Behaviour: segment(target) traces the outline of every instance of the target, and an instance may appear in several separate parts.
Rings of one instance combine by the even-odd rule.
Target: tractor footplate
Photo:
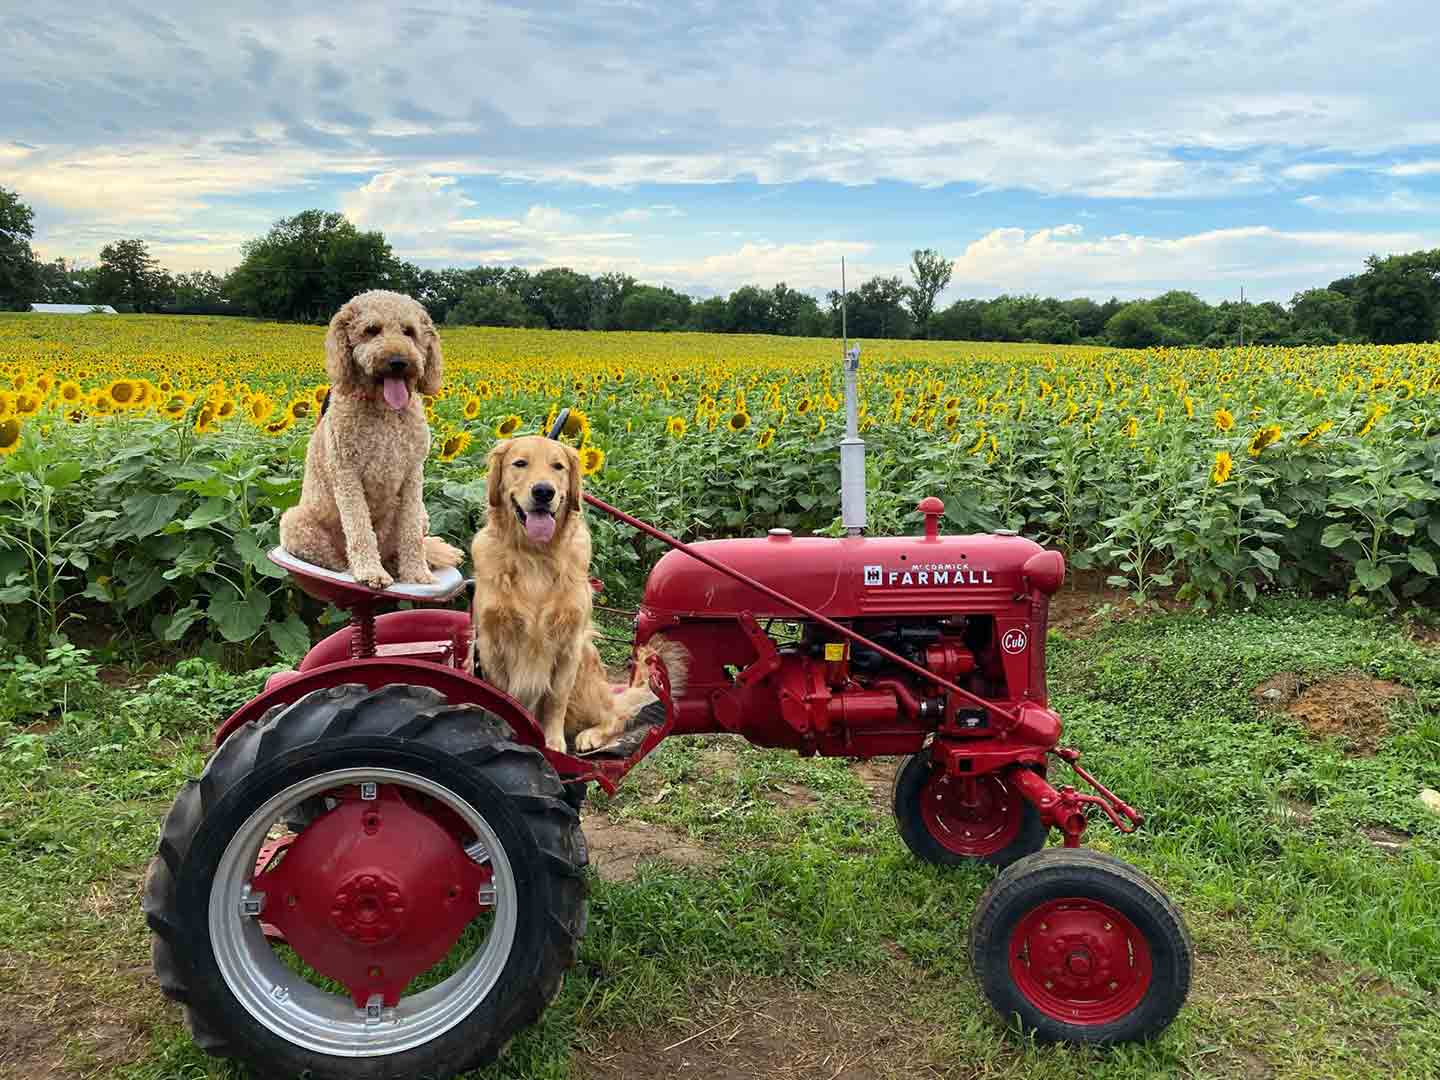
[[[251,880],[251,895],[264,894],[263,918],[313,970],[344,985],[360,1009],[379,995],[385,1006],[395,1006],[406,985],[446,956],[474,917],[493,906],[492,869],[471,855],[447,825],[407,802],[394,787],[380,785],[373,800],[345,799],[284,844],[284,857],[276,861],[271,851]]]

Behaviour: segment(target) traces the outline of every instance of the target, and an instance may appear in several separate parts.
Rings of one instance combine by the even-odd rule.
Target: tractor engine
[[[1034,745],[1053,745],[1060,729],[1046,702],[1044,646],[1049,600],[1063,580],[1064,558],[1012,533],[942,537],[938,525],[944,505],[934,498],[923,501],[925,535],[917,537],[799,538],[779,528],[763,539],[719,540],[694,545],[703,554],[793,598],[881,647],[866,647],[677,551],[661,558],[649,577],[637,624],[638,644],[659,633],[685,644],[692,661],[685,692],[676,702],[676,733],[734,732],[755,743],[817,753],[858,756],[914,753],[933,732],[954,740],[1006,738]],[[955,694],[896,660],[897,656],[969,693]]]

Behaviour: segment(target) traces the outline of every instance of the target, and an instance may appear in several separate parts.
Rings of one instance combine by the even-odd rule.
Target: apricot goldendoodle
[[[433,582],[432,567],[457,566],[464,554],[439,538],[426,535],[429,520],[422,502],[423,465],[431,442],[421,394],[435,394],[440,389],[443,367],[441,347],[432,321],[423,306],[403,294],[377,290],[359,294],[340,308],[331,320],[325,341],[326,367],[330,385],[329,403],[316,425],[308,447],[300,502],[281,515],[280,544],[297,558],[350,575],[372,588],[383,589],[397,581],[427,584]]]

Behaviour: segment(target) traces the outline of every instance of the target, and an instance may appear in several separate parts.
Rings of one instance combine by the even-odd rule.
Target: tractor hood
[[[697,551],[832,618],[876,617],[927,612],[940,613],[993,612],[1024,601],[1034,587],[1051,594],[1063,576],[1063,559],[1025,538],[996,534],[920,537],[842,538],[796,537],[777,529],[766,538],[709,541],[692,545]],[[670,551],[654,566],[647,583],[643,604],[649,617],[718,617],[747,611],[758,618],[794,618],[796,612],[679,551]]]

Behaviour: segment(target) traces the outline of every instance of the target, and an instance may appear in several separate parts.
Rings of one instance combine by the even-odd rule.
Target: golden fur
[[[526,436],[498,442],[489,457],[487,521],[473,541],[471,552],[476,574],[473,625],[476,673],[510,694],[537,717],[549,748],[565,752],[567,735],[578,753],[599,748],[621,735],[640,709],[657,699],[649,689],[644,655],[638,655],[631,686],[619,694],[612,691],[592,636],[591,538],[582,514],[580,462],[576,449],[541,436]],[[536,486],[553,487],[554,534],[546,541],[534,540],[521,519],[546,512],[535,496]],[[685,667],[683,649],[652,647],[666,662],[673,688],[678,694]]]
[[[378,290],[361,293],[341,307],[331,320],[324,344],[331,396],[309,442],[300,502],[281,516],[280,544],[295,557],[350,575],[374,589],[383,589],[397,581],[430,584],[432,567],[458,565],[464,554],[438,538],[425,536],[429,521],[422,502],[423,465],[431,442],[421,394],[435,394],[440,388],[444,364],[439,340],[429,315],[419,303],[402,294]],[[401,409],[386,403],[383,387],[387,376],[399,380],[402,362],[407,401]]]

